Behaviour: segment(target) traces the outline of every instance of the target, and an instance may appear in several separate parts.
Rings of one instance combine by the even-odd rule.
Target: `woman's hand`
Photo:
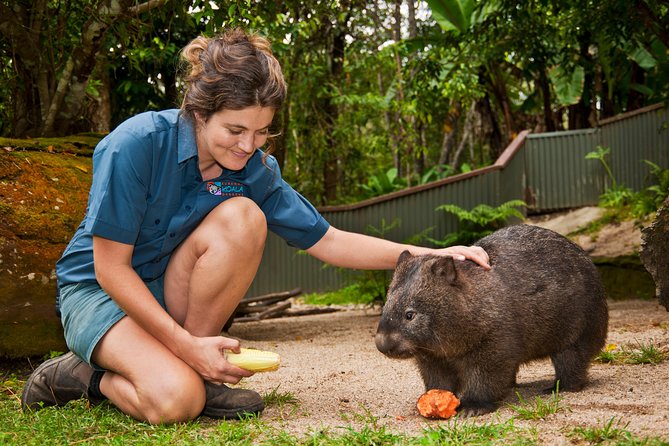
[[[489,256],[483,248],[476,246],[450,246],[450,247],[439,249],[433,251],[434,254],[451,256],[457,260],[463,260],[468,259],[473,261],[488,270],[491,268],[489,264]]]
[[[183,360],[187,363],[207,381],[217,384],[222,384],[226,383],[235,384],[239,382],[242,378],[252,376],[254,372],[243,369],[228,362],[225,358],[225,350],[230,350],[238,354],[240,345],[238,340],[233,339],[220,336],[206,337],[200,337],[192,336],[192,346],[185,350],[181,356]]]

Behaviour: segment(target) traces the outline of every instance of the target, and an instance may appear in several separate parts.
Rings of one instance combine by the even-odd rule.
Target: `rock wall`
[[[640,254],[641,260],[645,267],[652,276],[656,286],[656,296],[661,304],[669,311],[669,198],[667,198],[662,206],[658,211],[654,220],[650,225],[642,230],[642,242]]]
[[[17,357],[43,355],[51,351],[66,351],[61,325],[55,313],[55,264],[84,215],[91,178],[91,144],[57,146],[51,145],[21,148],[0,140],[0,357]]]

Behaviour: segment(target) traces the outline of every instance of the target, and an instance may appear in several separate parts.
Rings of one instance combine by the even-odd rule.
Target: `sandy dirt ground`
[[[375,349],[374,338],[381,308],[356,308],[329,314],[285,318],[234,324],[228,335],[241,339],[242,346],[274,351],[282,356],[282,365],[277,372],[255,374],[240,385],[266,393],[292,394],[298,403],[269,407],[263,415],[263,420],[296,435],[304,434],[326,428],[336,430],[362,427],[374,418],[393,432],[418,435],[427,427],[452,422],[427,420],[419,416],[415,404],[425,388],[412,361],[390,360]],[[563,410],[538,421],[513,421],[517,427],[535,427],[538,431],[541,444],[573,444],[573,438],[567,435],[578,427],[602,428],[612,422],[613,427],[630,431],[638,437],[659,437],[669,442],[669,359],[657,365],[606,364],[594,362],[590,370],[590,385],[581,392],[561,394]],[[627,300],[609,302],[610,322],[607,343],[621,348],[636,349],[640,346],[653,346],[669,355],[669,312],[656,301]],[[508,396],[497,412],[470,419],[474,423],[503,422],[517,414],[508,404],[519,405],[518,393],[526,402],[533,402],[552,381],[555,376],[550,360],[529,363],[519,370],[518,385]],[[629,222],[605,227],[596,236],[582,235],[575,240],[592,256],[617,256],[638,252],[641,239],[639,228]],[[583,208],[551,216],[543,216],[529,222],[567,234],[601,215],[599,208]]]
[[[230,328],[229,335],[240,339],[243,346],[274,351],[281,355],[282,365],[278,371],[258,374],[244,380],[240,385],[265,393],[292,394],[298,403],[269,407],[262,416],[264,421],[295,435],[301,435],[327,428],[335,433],[342,429],[363,427],[373,417],[393,432],[418,435],[427,427],[454,421],[425,420],[418,413],[414,404],[425,389],[412,361],[391,360],[377,351],[373,339],[380,313],[380,308],[357,308],[327,314],[284,318],[235,324]],[[669,396],[666,389],[669,378],[669,360],[656,365],[616,365],[593,363],[590,372],[590,385],[581,392],[562,394],[561,406],[566,409],[538,421],[515,421],[516,426],[532,426],[539,430],[541,444],[571,444],[568,433],[577,427],[603,428],[612,419],[615,427],[627,430],[640,437],[651,436],[669,440]],[[608,343],[635,348],[639,345],[652,345],[669,352],[669,312],[655,301],[630,300],[610,302],[610,322]],[[553,379],[553,370],[549,360],[523,365],[518,376],[518,385],[497,412],[470,419],[476,423],[503,422],[517,413],[505,404],[519,405],[516,390],[525,401],[532,402]]]

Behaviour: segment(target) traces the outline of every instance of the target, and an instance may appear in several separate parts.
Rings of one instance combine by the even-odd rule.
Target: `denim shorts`
[[[126,315],[120,308],[102,288],[98,283],[83,282],[60,287],[60,302],[61,320],[64,330],[65,340],[69,349],[79,357],[88,363],[96,370],[105,370],[92,363],[92,354],[97,344],[113,325]],[[163,279],[159,278],[153,281],[145,283],[162,307],[166,309],[163,293]]]

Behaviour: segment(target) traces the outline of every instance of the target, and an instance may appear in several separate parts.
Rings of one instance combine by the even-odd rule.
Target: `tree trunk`
[[[391,137],[393,133],[392,119],[391,114],[387,107],[384,111],[384,120],[386,128],[385,130],[388,137],[388,143],[390,147],[391,153],[393,154],[394,164],[397,168],[397,154],[399,149],[398,144],[396,139]],[[380,70],[377,74],[377,78],[379,91],[380,96],[384,97],[387,93],[385,86],[383,84],[383,79]]]
[[[101,63],[96,68],[94,77],[99,80],[101,84],[97,95],[88,109],[85,114],[90,121],[89,130],[101,133],[108,133],[111,129],[112,114],[111,105],[110,80]]]
[[[416,174],[418,183],[420,184],[420,180],[425,170],[425,154],[424,150],[420,150],[414,157],[413,169]],[[419,142],[422,147],[426,147],[425,134],[425,126],[421,123],[419,125],[418,132]]]
[[[506,146],[508,142],[504,137],[500,128],[497,117],[492,107],[489,94],[486,94],[484,98],[479,102],[480,108],[480,112],[484,121],[484,130],[485,140],[489,141],[490,149],[490,158],[494,160],[499,157]]]
[[[38,88],[35,84],[34,72],[25,67],[19,60],[14,59],[18,79],[23,79],[23,85],[19,85],[13,89],[14,100],[13,100],[11,129],[10,134],[15,137],[21,138],[26,137],[36,137],[40,136],[40,123],[42,122],[41,111]]]
[[[400,110],[395,110],[395,121],[398,122],[399,130],[397,137],[397,149],[394,162],[399,177],[403,176],[405,169],[403,169],[404,155],[412,150],[406,147],[406,133],[404,119]],[[397,100],[401,105],[404,101],[404,97],[402,68],[402,64],[398,47],[394,50],[396,70],[397,94]],[[401,41],[401,12],[402,0],[396,0],[394,14],[393,37],[395,42],[398,43]],[[402,147],[405,147],[404,153],[402,153]]]
[[[641,260],[645,267],[651,275],[656,285],[656,296],[661,304],[669,311],[669,262],[667,262],[667,254],[669,251],[669,198],[665,200],[664,204],[658,211],[654,220],[650,226],[642,230],[642,242],[640,255]]]
[[[419,179],[424,169],[424,152],[420,149],[417,154],[416,148],[422,129],[422,125],[417,124],[416,116],[412,114],[406,117],[410,131],[405,142],[407,163],[407,168],[405,176],[409,185],[411,181],[412,172],[417,174]],[[407,0],[408,10],[407,20],[408,28],[408,35],[409,39],[413,39],[417,37],[418,33],[415,14],[415,6],[413,0]],[[412,83],[415,72],[413,67],[408,75],[407,83]]]
[[[506,85],[502,76],[501,75],[498,64],[492,64],[492,68],[487,71],[483,71],[479,77],[485,85],[488,85],[500,108],[504,117],[505,137],[505,144],[511,141],[515,134],[515,127],[511,109],[511,103],[507,91]]]
[[[45,27],[52,25],[46,19],[52,11],[47,10],[51,2],[38,0],[26,7],[18,3],[11,7],[0,1],[0,33],[9,41],[13,51],[13,63],[20,80],[13,86],[14,118],[11,135],[18,137],[71,133],[86,111],[86,87],[101,48],[101,38],[111,25],[122,18],[132,17],[164,4],[166,0],[151,0],[135,6],[129,6],[129,2],[119,2],[115,0],[103,0],[95,11],[91,11],[89,20],[84,24],[78,44],[70,54],[59,54],[50,46],[44,49]],[[62,68],[57,75],[58,66]]]
[[[46,5],[46,1],[37,1],[30,10],[17,3],[12,9],[4,2],[0,2],[0,32],[9,43],[12,49],[13,64],[17,81],[12,85],[13,107],[12,136],[19,137],[31,136],[35,137],[40,136],[40,128],[50,100],[50,93],[49,86],[54,75],[48,71],[49,66],[44,59],[44,53],[40,47],[42,22]]]
[[[287,151],[287,142],[288,138],[285,133],[291,129],[290,122],[291,124],[292,111],[290,107],[292,93],[292,89],[288,88],[284,103],[277,122],[281,122],[279,134],[274,138],[275,142],[275,150],[274,155],[278,163],[281,170],[283,170],[286,161]],[[290,37],[293,38],[295,51],[290,51],[290,59],[281,61],[284,68],[284,74],[287,85],[293,85],[297,76],[303,75],[292,67],[299,66],[299,61],[302,56],[301,49],[306,45],[302,41],[299,33],[295,33]],[[290,12],[294,17],[297,24],[300,21],[302,14],[299,7],[290,8]],[[294,142],[296,152],[299,152],[299,139],[295,135]]]
[[[348,13],[344,17],[341,22],[337,21],[331,25],[330,30],[333,34],[332,45],[330,49],[330,78],[333,86],[339,86],[343,72],[345,52],[345,39],[348,21],[350,14],[350,5],[346,2],[342,2],[342,8],[348,9]],[[323,165],[324,197],[326,203],[333,203],[338,197],[337,189],[339,178],[339,152],[335,146],[331,144],[331,149],[328,153],[328,157]],[[331,96],[326,99],[324,110],[327,134],[332,136],[338,117],[338,108],[334,101],[334,97]]]
[[[615,115],[615,105],[612,97],[609,92],[609,85],[604,74],[601,68],[596,72],[596,90],[599,94],[601,102],[601,108],[599,118],[599,120],[612,117]]]
[[[556,131],[556,125],[551,103],[551,94],[549,81],[544,67],[539,70],[539,76],[538,83],[541,93],[543,102],[544,120],[545,130],[548,132],[552,132]]]
[[[461,113],[461,103],[457,102],[450,110],[444,124],[444,136],[442,142],[438,164],[443,165],[449,164],[451,153],[454,149],[458,134],[458,123]]]
[[[586,30],[582,34],[577,37],[580,45],[580,59],[582,62],[585,73],[584,76],[584,83],[580,101],[576,104],[569,106],[569,130],[591,128],[590,115],[592,108],[591,100],[594,96],[593,91],[594,79],[593,77],[592,58],[589,53],[589,49],[591,44],[591,37],[590,32]]]
[[[455,172],[457,171],[460,165],[460,158],[462,153],[467,146],[472,144],[472,141],[475,123],[476,113],[476,101],[472,101],[472,102],[466,116],[464,125],[463,136],[451,162],[451,166]]]

